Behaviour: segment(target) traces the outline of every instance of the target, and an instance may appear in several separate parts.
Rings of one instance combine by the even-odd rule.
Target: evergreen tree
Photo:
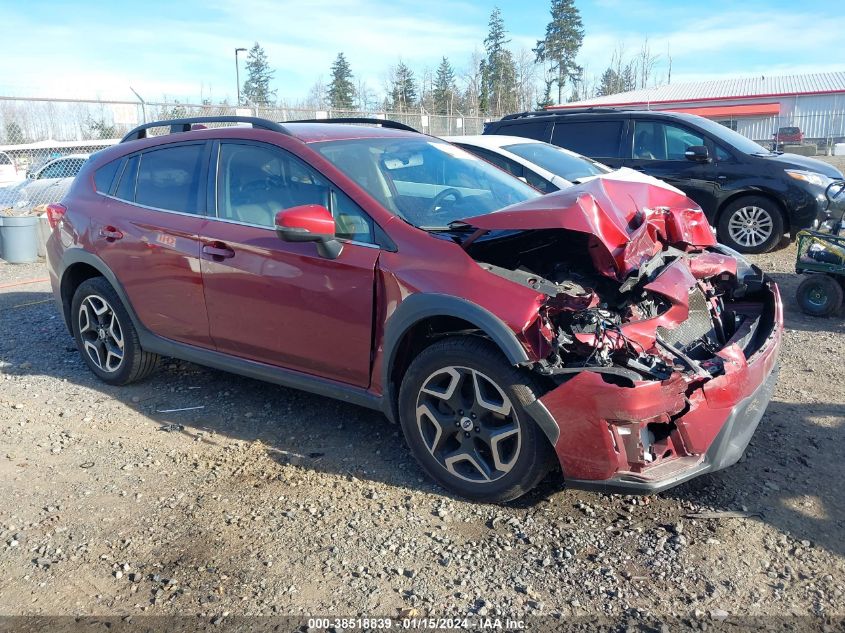
[[[482,58],[479,65],[480,87],[478,98],[478,115],[489,113],[490,105],[490,75],[487,60]]]
[[[273,76],[274,71],[270,69],[268,60],[264,50],[257,41],[249,51],[246,63],[247,77],[242,90],[242,98],[249,104],[264,106],[269,105],[275,98],[277,90],[270,90],[269,83]]]
[[[620,79],[618,73],[613,68],[608,67],[602,75],[599,81],[599,85],[597,91],[597,96],[606,96],[620,92]]]
[[[117,129],[115,125],[109,124],[103,119],[97,120],[89,119],[87,126],[88,128],[87,132],[89,137],[93,139],[111,139],[117,136]]]
[[[331,74],[332,78],[328,90],[328,96],[329,102],[332,108],[341,109],[352,109],[354,106],[355,92],[351,68],[343,53],[340,52],[331,67]]]
[[[6,123],[6,142],[9,144],[21,144],[25,142],[25,138],[21,128],[17,122],[12,121]]]
[[[537,46],[534,50],[537,62],[542,63],[549,63],[555,75],[555,82],[558,88],[558,103],[562,102],[563,87],[567,80],[571,79],[580,73],[581,68],[576,64],[575,60],[583,42],[584,32],[580,13],[573,0],[552,0],[550,10],[552,18],[546,28],[545,39],[537,41]]]
[[[510,41],[507,37],[503,19],[497,6],[491,14],[489,24],[489,32],[483,43],[487,54],[486,62],[487,86],[487,97],[489,101],[487,112],[498,115],[515,109],[517,100],[516,69],[513,56],[507,45]]]
[[[390,80],[390,89],[391,109],[396,112],[406,112],[416,107],[418,94],[417,84],[412,70],[400,60],[398,64],[392,71],[392,76]]]
[[[455,75],[454,70],[447,57],[444,56],[440,64],[437,68],[433,91],[434,103],[434,110],[436,114],[451,114],[453,101],[455,96]]]

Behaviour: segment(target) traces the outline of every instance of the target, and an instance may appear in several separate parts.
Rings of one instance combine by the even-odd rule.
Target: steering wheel
[[[454,188],[446,188],[435,196],[427,212],[430,213],[435,213],[438,209],[442,207],[442,204],[447,198],[452,197],[454,198],[454,203],[458,203],[463,200],[463,196],[459,190]]]

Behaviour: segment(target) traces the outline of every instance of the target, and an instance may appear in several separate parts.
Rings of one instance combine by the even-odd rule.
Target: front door
[[[696,162],[686,159],[685,152],[688,147],[698,145],[708,146],[712,156],[713,145],[699,133],[685,126],[656,120],[632,120],[633,128],[633,157],[625,162],[627,166],[669,183],[682,191],[704,209],[710,219],[717,206],[716,193],[716,170],[712,162]]]
[[[217,149],[217,212],[202,231],[201,265],[211,334],[218,351],[359,386],[369,386],[375,269],[380,251],[373,243],[373,221],[353,202],[307,165],[279,147],[261,143],[221,142]],[[285,243],[276,236],[273,226],[276,211],[304,204],[322,204],[331,210],[345,245],[339,258],[332,260],[319,256],[315,243]]]

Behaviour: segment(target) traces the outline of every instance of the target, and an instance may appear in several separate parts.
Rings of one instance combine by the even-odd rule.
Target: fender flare
[[[65,307],[62,292],[67,270],[76,264],[87,264],[96,270],[107,280],[117,293],[129,315],[137,332],[142,336],[148,332],[146,328],[140,321],[122,285],[118,280],[116,276],[102,259],[95,255],[80,248],[73,248],[65,251],[61,264],[61,271],[59,275],[59,299],[62,303],[62,314],[70,331],[68,312],[69,306]]]
[[[426,318],[442,316],[459,318],[473,324],[490,338],[504,354],[510,363],[514,365],[530,361],[528,354],[511,329],[499,318],[485,309],[465,299],[451,295],[422,293],[411,295],[403,300],[386,322],[383,347],[384,351],[384,360],[381,373],[382,388],[385,395],[385,411],[390,419],[394,421],[398,419],[396,408],[396,395],[390,380],[394,367],[399,343],[412,327]]]

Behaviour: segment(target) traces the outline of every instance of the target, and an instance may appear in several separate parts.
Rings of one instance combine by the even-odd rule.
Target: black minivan
[[[486,125],[483,134],[503,134],[531,138],[551,143],[590,157],[614,168],[627,167],[651,175],[679,188],[702,207],[722,243],[740,252],[759,253],[770,251],[788,233],[794,236],[796,232],[826,218],[827,204],[824,192],[831,179],[842,179],[842,174],[828,163],[798,155],[772,152],[742,135],[716,122],[694,115],[670,112],[628,110],[595,107],[513,114]]]

